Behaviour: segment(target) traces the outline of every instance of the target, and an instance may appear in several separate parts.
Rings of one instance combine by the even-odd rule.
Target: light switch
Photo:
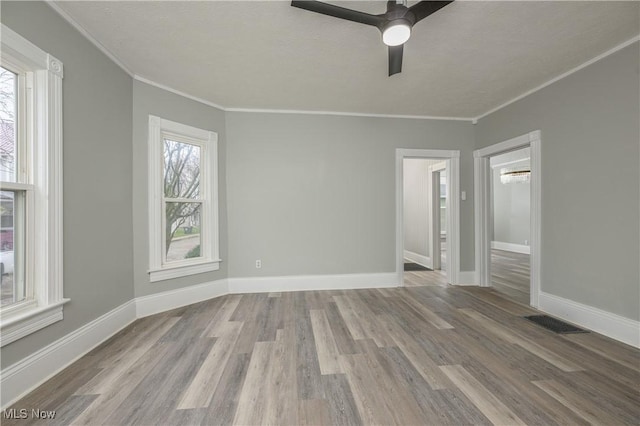
[[[461,194],[461,198],[463,201],[466,200],[466,191],[462,191]]]

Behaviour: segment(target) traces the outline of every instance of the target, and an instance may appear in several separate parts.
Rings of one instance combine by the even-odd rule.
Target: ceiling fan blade
[[[421,1],[411,7],[407,10],[415,15],[415,23],[425,18],[439,10],[444,7],[453,2],[454,1]]]
[[[403,51],[403,45],[396,46],[388,46],[389,68],[389,77],[397,73],[400,73],[402,69]]]
[[[360,23],[373,26],[381,26],[385,21],[384,15],[374,15],[358,11],[345,8],[331,4],[318,1],[298,0],[292,0],[291,6],[322,14],[332,16],[338,18]]]

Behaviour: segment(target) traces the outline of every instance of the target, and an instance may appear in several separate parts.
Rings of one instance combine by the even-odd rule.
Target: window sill
[[[2,315],[0,322],[0,347],[2,347],[63,319],[63,305],[71,299],[62,299],[61,301],[42,307],[35,307],[31,309],[25,310],[10,316]]]
[[[222,261],[218,259],[213,261],[206,261],[201,263],[179,266],[166,267],[162,269],[154,270],[149,271],[150,278],[150,282],[154,282],[176,278],[208,272],[212,271],[219,270],[219,263]]]

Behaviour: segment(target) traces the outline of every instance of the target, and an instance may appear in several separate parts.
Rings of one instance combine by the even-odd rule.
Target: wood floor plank
[[[214,343],[214,339],[200,338],[201,331],[178,344],[171,342],[163,342],[163,344],[172,343],[170,351],[161,360],[154,369],[147,372],[143,379],[129,394],[126,398],[102,423],[115,424],[129,423],[127,424],[162,423],[167,419],[178,404],[181,394],[192,380],[209,353]]]
[[[102,424],[127,399],[130,394],[166,356],[170,355],[175,349],[174,344],[170,343],[165,343],[156,345],[120,376],[117,382],[112,383],[111,387],[103,389],[103,392],[79,415],[74,419],[73,424],[80,425],[85,425]]]
[[[430,358],[429,354],[425,351],[400,327],[395,322],[391,317],[381,317],[382,322],[398,347],[412,364],[432,389],[441,389],[452,388],[453,384],[442,372],[434,361]]]
[[[321,374],[315,347],[315,341],[307,302],[302,293],[298,293],[295,297],[294,309],[296,313],[295,332],[296,370],[298,399],[322,399],[323,397]]]
[[[386,347],[394,345],[394,341],[388,334],[384,328],[379,322],[376,316],[364,301],[360,298],[358,292],[352,296],[347,296],[347,300],[350,305],[361,328],[364,332],[365,338],[372,339],[378,347]]]
[[[233,422],[234,425],[256,425],[261,424],[266,412],[266,393],[268,384],[264,379],[269,373],[269,366],[273,353],[275,342],[256,342],[252,353],[245,380],[239,397],[235,415]]]
[[[563,335],[562,338],[580,346],[613,362],[640,373],[640,355],[635,348],[605,337],[596,333],[577,333]]]
[[[388,425],[395,424],[393,416],[390,412],[385,401],[385,395],[379,392],[371,392],[372,389],[379,389],[377,384],[367,366],[367,355],[363,354],[356,354],[352,355],[344,355],[340,356],[340,362],[342,370],[345,371],[360,417],[366,425]]]
[[[275,341],[278,328],[280,324],[281,314],[280,315],[281,303],[281,298],[273,297],[268,297],[266,301],[266,305],[264,309],[263,308],[264,316],[260,311],[255,319],[258,324],[258,332],[256,337],[257,341]]]
[[[183,394],[177,408],[181,410],[187,409],[202,408],[209,406],[214,393],[218,385],[236,342],[241,332],[243,325],[241,322],[225,322],[226,329],[219,331],[220,336],[216,341],[197,373]]]
[[[320,426],[324,425],[329,426],[332,424],[328,404],[326,400],[300,400],[298,403],[298,417],[300,426]]]
[[[267,399],[265,413],[262,424],[295,425],[299,423],[298,417],[296,363],[294,352],[290,350],[295,344],[295,329],[287,327],[288,328],[278,330],[269,367],[269,372],[267,378],[268,387],[266,395]],[[273,395],[279,396],[274,399]]]
[[[583,370],[583,368],[575,363],[543,347],[536,343],[523,338],[507,329],[507,328],[485,316],[471,309],[460,309],[460,311],[472,318],[478,324],[484,327],[490,332],[508,342],[519,345],[533,354],[545,360],[563,371],[571,372]]]
[[[239,304],[242,299],[243,295],[229,295],[224,297],[224,301],[221,307],[216,312],[213,317],[209,317],[209,324],[202,335],[210,337],[219,337],[225,330],[225,323],[231,320],[231,317],[237,309]]]
[[[122,374],[126,371],[144,355],[163,335],[177,323],[178,318],[174,317],[170,317],[162,321],[158,321],[159,325],[140,337],[132,346],[129,350],[116,357],[117,362],[109,362],[107,366],[96,376],[76,391],[77,395],[101,394],[105,392],[117,382]]]
[[[449,366],[440,366],[442,370],[457,387],[462,392],[466,395],[483,414],[495,424],[502,425],[525,425],[525,423],[517,416],[503,403],[497,398],[466,370],[461,365],[453,365]]]
[[[55,416],[52,421],[46,422],[52,425],[71,425],[77,417],[89,407],[99,396],[97,395],[71,395],[60,407],[60,409],[56,410]],[[6,426],[8,424],[3,421],[2,424]]]
[[[330,325],[338,350],[340,354],[353,354],[358,352],[357,346],[335,302],[332,301],[326,304],[324,309]]]
[[[355,340],[361,340],[367,337],[365,332],[354,310],[349,301],[347,296],[332,296],[337,306],[339,311],[342,316],[351,335]]]
[[[597,413],[598,411],[597,405],[595,405],[574,392],[573,390],[561,385],[554,380],[548,380],[531,382],[557,400],[562,404],[573,411],[575,414],[591,424],[604,424],[606,423],[605,419],[600,418]]]
[[[337,374],[342,372],[338,358],[340,354],[328,320],[324,310],[311,310],[310,315],[316,350],[321,374]]]
[[[489,420],[456,388],[448,389],[433,390],[402,352],[396,348],[381,348],[380,356],[386,357],[393,368],[396,376],[405,384],[407,390],[413,395],[423,414],[423,424],[436,425],[451,425],[470,424],[479,425],[490,424]]]
[[[454,327],[425,306],[425,305],[418,302],[412,297],[403,297],[401,300],[415,310],[416,312],[437,329],[450,329],[454,328]]]
[[[251,356],[245,353],[232,356],[229,360],[208,408],[202,423],[207,424],[214,423],[219,426],[232,424],[234,419],[238,404],[239,396],[245,380]]]
[[[351,387],[345,374],[339,374],[337,375],[325,375],[321,377],[321,381],[323,389],[323,399],[327,402],[331,419],[330,425],[359,425],[363,424],[353,394]]]
[[[380,392],[384,395],[388,408],[394,419],[394,424],[407,425],[420,424],[423,420],[423,413],[419,405],[412,394],[407,388],[400,377],[396,376],[394,367],[389,363],[389,359],[381,355],[381,349],[374,345],[369,345],[369,349],[366,357],[367,363],[367,367],[374,379]]]

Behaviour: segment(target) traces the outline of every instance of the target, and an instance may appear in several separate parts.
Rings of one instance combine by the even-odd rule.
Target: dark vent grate
[[[557,333],[563,334],[574,333],[588,333],[588,331],[574,326],[570,324],[552,317],[545,315],[533,315],[531,316],[525,316],[525,318],[541,326]]]
[[[404,263],[404,271],[432,271],[432,269],[430,269],[421,265],[414,263]]]

